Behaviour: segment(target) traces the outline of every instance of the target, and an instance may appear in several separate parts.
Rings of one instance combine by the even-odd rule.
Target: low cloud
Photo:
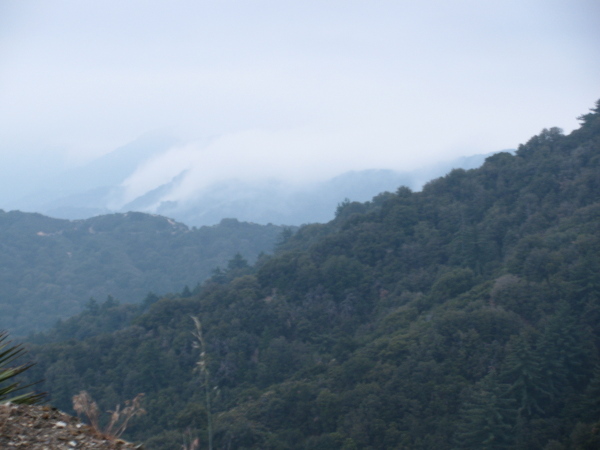
[[[0,75],[0,154],[23,154],[29,165],[38,161],[30,149],[59,149],[74,162],[90,161],[152,130],[162,130],[190,144],[172,149],[140,167],[123,184],[122,205],[171,180],[183,171],[189,171],[170,197],[180,202],[217,180],[274,178],[297,183],[321,179],[354,169],[384,168],[406,170],[438,160],[514,147],[547,126],[560,126],[567,131],[578,125],[575,119],[596,101],[599,64],[594,57],[598,32],[595,1],[583,0],[551,4],[543,1],[498,3],[429,1],[420,3],[398,2],[292,2],[286,5],[271,0],[247,3],[183,1],[177,8],[163,2],[108,2],[33,2],[13,2],[0,20],[9,23],[0,36],[3,57]]]
[[[124,193],[121,202],[121,206],[151,190],[170,182],[174,177],[186,172],[182,180],[160,200],[183,202],[191,200],[211,184],[225,180],[255,181],[269,179],[279,180],[289,184],[304,184],[325,180],[347,171],[373,168],[410,169],[426,163],[431,157],[426,151],[409,153],[391,148],[392,145],[410,147],[409,137],[411,133],[406,132],[402,143],[390,144],[397,141],[376,128],[366,132],[362,129],[356,129],[352,132],[331,131],[308,128],[276,130],[251,129],[218,137],[209,142],[195,142],[173,148],[142,165],[123,182]]]

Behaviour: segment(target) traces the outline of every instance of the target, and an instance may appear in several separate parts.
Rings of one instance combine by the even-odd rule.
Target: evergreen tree
[[[537,352],[540,358],[540,369],[545,384],[550,395],[549,399],[564,398],[568,391],[573,389],[578,384],[589,378],[591,369],[586,362],[589,354],[589,345],[585,344],[591,341],[591,337],[581,325],[576,320],[569,304],[563,301],[559,305],[555,314],[547,319],[539,339]]]
[[[523,417],[529,417],[535,414],[543,414],[544,410],[540,406],[543,400],[551,396],[547,380],[544,380],[539,357],[531,345],[531,337],[524,333],[512,336],[507,346],[507,354],[501,374],[501,380],[509,385],[509,392],[517,402],[519,415]]]
[[[466,449],[489,450],[512,448],[514,443],[513,429],[517,410],[514,399],[509,396],[509,386],[498,382],[496,374],[492,372],[475,385],[460,410],[459,415],[457,429],[454,436],[455,449]]]
[[[595,367],[593,376],[585,390],[581,410],[583,412],[582,417],[585,421],[600,421],[600,363]]]

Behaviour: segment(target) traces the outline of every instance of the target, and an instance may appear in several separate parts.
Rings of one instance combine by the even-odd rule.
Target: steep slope
[[[139,301],[150,291],[161,294],[181,289],[186,285],[193,287],[208,277],[215,268],[223,266],[237,253],[252,261],[262,252],[270,252],[282,231],[281,227],[243,223],[233,219],[223,220],[219,225],[194,229],[166,218],[139,213],[113,214],[80,221],[57,220],[40,215],[14,211],[0,211],[0,328],[9,330],[14,337],[50,327],[57,320],[80,312],[91,296],[102,302],[108,294],[127,302]]]
[[[170,297],[154,302],[146,312],[138,311],[130,326],[77,341],[73,340],[31,347],[38,364],[28,375],[43,378],[56,406],[67,409],[72,395],[85,388],[107,408],[145,391],[147,415],[131,426],[129,439],[146,441],[147,449],[178,449],[185,429],[207,441],[208,417],[212,418],[215,448],[310,449],[392,448],[409,449],[497,448],[538,449],[592,449],[600,445],[600,353],[600,101],[596,108],[582,118],[582,127],[565,137],[558,129],[544,130],[515,152],[493,155],[479,170],[457,170],[426,185],[421,193],[404,188],[375,197],[370,203],[341,203],[332,222],[301,227],[293,236],[289,231],[275,256],[262,258],[251,268],[235,259],[191,297]],[[72,330],[81,330],[86,323],[110,320],[112,305],[71,319]],[[201,320],[205,354],[194,343],[192,314]],[[69,334],[59,327],[46,337]],[[209,372],[196,373],[194,367],[205,367]],[[207,412],[207,394],[212,404]]]

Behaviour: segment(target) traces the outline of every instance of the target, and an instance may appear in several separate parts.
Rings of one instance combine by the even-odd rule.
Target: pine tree
[[[512,448],[514,441],[513,429],[517,410],[516,403],[509,395],[509,386],[498,382],[496,374],[491,373],[475,385],[468,398],[463,405],[460,411],[457,430],[454,436],[455,449],[471,449],[486,450]]]
[[[546,388],[552,399],[563,398],[571,388],[575,388],[591,376],[591,367],[585,363],[590,350],[586,346],[586,342],[591,342],[591,338],[577,321],[569,304],[565,302],[561,302],[558,307],[556,313],[547,320],[542,331],[537,348],[537,353],[540,358],[540,369]]]
[[[507,345],[507,354],[501,374],[502,381],[510,384],[509,393],[517,400],[519,416],[529,417],[535,414],[545,414],[540,404],[542,400],[551,396],[547,381],[543,378],[541,366],[538,354],[534,350],[531,345],[529,337],[524,335],[514,335]]]
[[[585,391],[584,398],[582,402],[581,408],[583,419],[586,421],[600,421],[600,364],[595,367],[593,377],[590,381]]]

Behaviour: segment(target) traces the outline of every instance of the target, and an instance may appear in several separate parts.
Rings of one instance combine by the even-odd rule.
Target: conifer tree
[[[516,402],[508,394],[509,386],[498,382],[496,374],[492,372],[475,385],[468,398],[460,409],[457,430],[454,436],[455,449],[476,449],[480,450],[512,448],[514,441],[513,430],[515,418],[517,413]]]
[[[541,366],[538,354],[533,349],[530,342],[531,338],[522,334],[512,336],[507,346],[507,354],[501,374],[502,381],[509,384],[509,392],[517,402],[519,415],[523,417],[529,417],[535,414],[542,414],[545,412],[540,405],[541,401],[551,395],[547,381],[543,377]]]
[[[583,419],[586,421],[600,421],[600,364],[595,366],[593,378],[590,381],[585,391],[581,411],[583,411]]]
[[[576,320],[569,304],[563,301],[559,305],[555,314],[546,321],[539,340],[537,352],[540,358],[540,369],[546,388],[552,399],[564,397],[567,391],[589,378],[591,368],[584,364],[589,353],[586,348],[585,342],[591,342],[591,338]]]

